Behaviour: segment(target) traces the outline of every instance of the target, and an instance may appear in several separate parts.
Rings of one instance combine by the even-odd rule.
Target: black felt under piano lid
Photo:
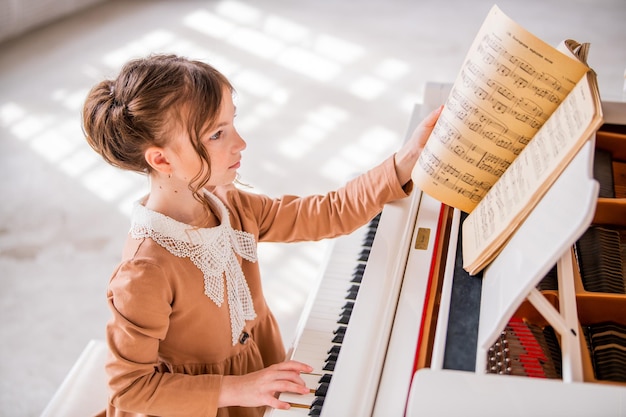
[[[475,371],[477,348],[478,329],[480,309],[482,281],[482,271],[474,276],[470,276],[462,267],[462,227],[459,227],[459,236],[457,244],[453,282],[452,286],[448,324],[445,348],[443,368],[447,369],[467,371]],[[467,216],[466,212],[461,214],[461,224]]]

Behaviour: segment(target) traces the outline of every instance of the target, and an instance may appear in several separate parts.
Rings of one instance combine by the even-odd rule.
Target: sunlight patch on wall
[[[347,120],[350,115],[345,109],[332,105],[322,105],[319,109],[307,115],[307,120],[329,130],[338,127],[339,124]]]
[[[264,20],[262,24],[262,30],[269,35],[281,39],[286,42],[297,43],[304,41],[309,37],[311,32],[308,28],[278,16],[268,15]]]
[[[82,144],[80,140],[82,134],[74,119],[69,118],[59,120],[57,116],[49,114],[40,115],[29,111],[14,103],[6,103],[0,110],[2,122],[17,139],[28,144],[31,149],[44,159],[53,164],[59,163],[76,151]]]
[[[290,47],[279,55],[276,59],[276,64],[321,82],[328,81],[336,77],[341,71],[341,66],[330,60],[320,56],[308,50],[298,47]]]
[[[375,67],[374,70],[375,75],[390,81],[395,80],[407,75],[410,71],[410,66],[407,62],[403,61],[393,58],[389,58],[382,60],[382,62]]]
[[[280,316],[294,311],[294,305],[302,305],[306,299],[311,288],[319,277],[320,266],[318,262],[329,249],[330,241],[321,241],[319,242],[306,242],[291,244],[260,243],[258,247],[258,257],[264,260],[260,270],[267,269],[273,271],[273,276],[264,278],[263,285],[267,300],[275,314]],[[289,257],[285,258],[285,249],[291,253]]]
[[[375,126],[365,131],[356,143],[347,145],[341,149],[339,153],[333,156],[321,167],[321,171],[324,176],[330,179],[335,179],[340,178],[349,179],[381,162],[383,158],[392,153],[397,145],[396,134],[392,131],[382,126]]]
[[[23,141],[27,141],[40,132],[47,128],[52,126],[56,121],[54,117],[50,115],[36,115],[31,113],[27,113],[26,110],[11,102],[5,112],[11,116],[10,127],[10,131],[14,136]]]
[[[16,139],[27,144],[35,153],[48,162],[58,167],[60,171],[77,180],[95,195],[104,200],[115,203],[130,196],[134,198],[138,195],[145,193],[145,181],[135,174],[123,171],[104,164],[101,158],[87,146],[80,125],[74,116],[64,116],[27,112],[25,108],[15,103],[6,103],[0,107],[0,123],[7,128]],[[75,94],[68,95],[58,92],[52,95],[56,100],[64,103],[69,107],[74,107],[78,105]],[[128,214],[128,208],[124,207],[122,211]]]
[[[30,139],[30,147],[45,159],[52,163],[57,163],[71,154],[83,144],[77,140],[80,134],[80,129],[77,128],[75,120],[69,119],[57,121],[46,129],[34,135]]]
[[[263,13],[258,9],[237,1],[226,0],[217,4],[216,9],[217,13],[227,17],[232,20],[243,25],[249,25],[258,23]]]
[[[61,161],[59,161],[58,165],[64,173],[72,177],[76,177],[96,166],[100,164],[102,161],[99,155],[89,148],[82,147],[84,149],[79,149],[72,154],[67,156]]]
[[[386,84],[379,79],[371,76],[366,75],[356,79],[349,84],[348,89],[351,93],[360,98],[366,100],[373,100],[379,97],[386,89]]]
[[[286,68],[319,81],[327,81],[337,76],[342,70],[341,64],[352,62],[364,54],[364,48],[354,44],[326,34],[313,34],[307,29],[286,19],[271,15],[264,15],[260,10],[236,1],[223,1],[216,6],[216,14],[205,10],[198,10],[186,16],[183,21],[186,26],[203,34],[219,39],[223,39],[242,50],[259,57],[270,60]]]
[[[312,48],[315,53],[332,59],[340,63],[345,64],[351,63],[362,57],[365,53],[365,49],[363,47],[327,34],[321,34],[315,37],[314,43]]]
[[[299,159],[303,157],[322,142],[326,138],[331,137],[330,132],[337,127],[337,125],[348,118],[348,112],[333,106],[327,105],[309,113],[306,118],[306,122],[297,129],[294,135],[280,142],[278,146],[280,151],[283,155],[293,159]]]
[[[225,38],[231,35],[236,30],[237,25],[226,20],[206,10],[198,10],[188,15],[183,19],[183,23],[188,27],[193,29],[201,33],[217,39]]]
[[[102,59],[105,64],[112,68],[118,69],[131,58],[142,57],[154,52],[162,50],[174,40],[175,36],[173,33],[163,30],[155,30],[147,34],[138,40],[125,44],[124,46],[105,55]]]
[[[268,119],[272,118],[280,111],[280,107],[288,101],[288,93],[284,91],[285,95],[272,93],[268,101],[263,101],[256,104],[251,107],[247,107],[248,100],[244,100],[241,105],[238,105],[238,113],[235,124],[238,131],[245,136],[244,132],[251,132],[257,127],[263,124]]]
[[[278,92],[280,94],[281,89],[275,80],[257,71],[245,69],[237,72],[230,80],[237,90],[243,90],[257,97],[268,97],[272,96],[274,92]]]
[[[108,165],[101,165],[84,173],[81,180],[85,187],[105,201],[112,202],[118,201],[120,197],[128,193],[136,185],[133,181],[129,180],[129,176],[125,172]]]
[[[267,59],[272,59],[278,55],[285,47],[284,43],[255,29],[247,28],[240,28],[226,38],[229,43],[252,55]]]
[[[82,88],[75,91],[68,91],[64,89],[58,89],[52,92],[51,97],[53,101],[57,102],[66,108],[72,111],[77,111],[81,113],[84,102],[86,95],[87,97],[88,89]]]
[[[327,132],[316,126],[308,124],[299,126],[294,135],[281,142],[279,146],[280,153],[285,156],[292,159],[301,159],[309,152],[311,148],[316,147],[323,140]]]

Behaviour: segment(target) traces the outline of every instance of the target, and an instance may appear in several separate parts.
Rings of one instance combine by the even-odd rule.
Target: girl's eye
[[[215,140],[219,139],[222,135],[223,131],[221,130],[220,130],[216,132],[216,133],[209,137],[210,140]]]

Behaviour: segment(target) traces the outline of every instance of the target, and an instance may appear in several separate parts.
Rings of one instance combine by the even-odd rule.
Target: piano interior
[[[592,222],[570,251],[573,264],[573,280],[580,338],[582,383],[610,384],[626,390],[626,125],[604,125],[596,134],[593,176],[601,187]],[[500,334],[487,350],[484,369],[475,369],[473,361],[475,353],[476,335],[479,318],[463,305],[480,303],[481,274],[472,278],[456,267],[454,280],[465,281],[465,288],[458,291],[463,295],[455,298],[454,290],[450,300],[444,369],[480,372],[491,374],[562,380],[562,355],[561,336],[529,300],[524,300],[515,311]],[[434,326],[439,308],[440,294],[430,294],[424,315],[429,323],[423,327],[415,370],[430,368],[434,341]],[[555,309],[559,310],[558,270],[556,263],[536,287]],[[433,288],[441,289],[442,271],[435,267]],[[456,323],[459,319],[466,328],[460,331]],[[434,265],[440,266],[441,262],[437,260]],[[466,297],[474,297],[473,302]]]
[[[601,186],[593,222],[573,247],[571,251],[575,267],[573,276],[580,331],[584,382],[615,384],[626,388],[626,156],[626,125],[605,125],[597,132],[594,162],[594,176]],[[527,299],[519,307],[488,351],[485,372],[501,375],[514,375],[535,378],[550,378],[561,379],[561,355],[560,336]],[[471,350],[476,340],[471,330],[462,332],[461,355],[450,354],[459,360],[444,360],[444,369],[473,370],[471,359],[476,350]],[[549,302],[558,310],[559,305],[557,271],[556,264],[537,286]],[[432,321],[424,328],[425,340],[419,352],[416,369],[429,368],[434,334]],[[463,289],[463,296],[480,297],[480,276],[470,277],[462,271],[455,271],[455,277],[470,283],[479,290]],[[437,317],[438,296],[432,293],[425,316],[429,318]],[[479,319],[464,311],[456,316],[471,327]],[[455,326],[455,316],[450,312],[447,350],[453,344],[450,336]],[[441,270],[435,274],[434,288],[438,294],[441,287]],[[451,301],[451,311],[458,307],[453,294]]]

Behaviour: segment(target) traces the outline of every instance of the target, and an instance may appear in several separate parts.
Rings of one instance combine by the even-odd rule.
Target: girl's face
[[[209,156],[211,163],[211,173],[209,181],[205,186],[216,186],[230,184],[235,180],[237,172],[240,166],[241,156],[241,151],[246,148],[246,143],[238,133],[234,125],[234,120],[236,116],[236,110],[230,90],[224,90],[220,112],[218,116],[216,125],[209,131],[203,134],[200,140],[205,147]]]
[[[200,139],[208,154],[211,162],[211,174],[208,182],[204,187],[213,187],[232,183],[236,179],[237,170],[240,166],[241,152],[246,147],[246,143],[239,135],[234,125],[234,119],[236,115],[236,111],[230,90],[225,90],[223,95],[221,108],[214,127],[203,134]],[[174,139],[176,151],[175,160],[171,160],[173,167],[172,175],[187,183],[197,175],[203,168],[203,163],[190,142],[186,134],[180,134]]]

